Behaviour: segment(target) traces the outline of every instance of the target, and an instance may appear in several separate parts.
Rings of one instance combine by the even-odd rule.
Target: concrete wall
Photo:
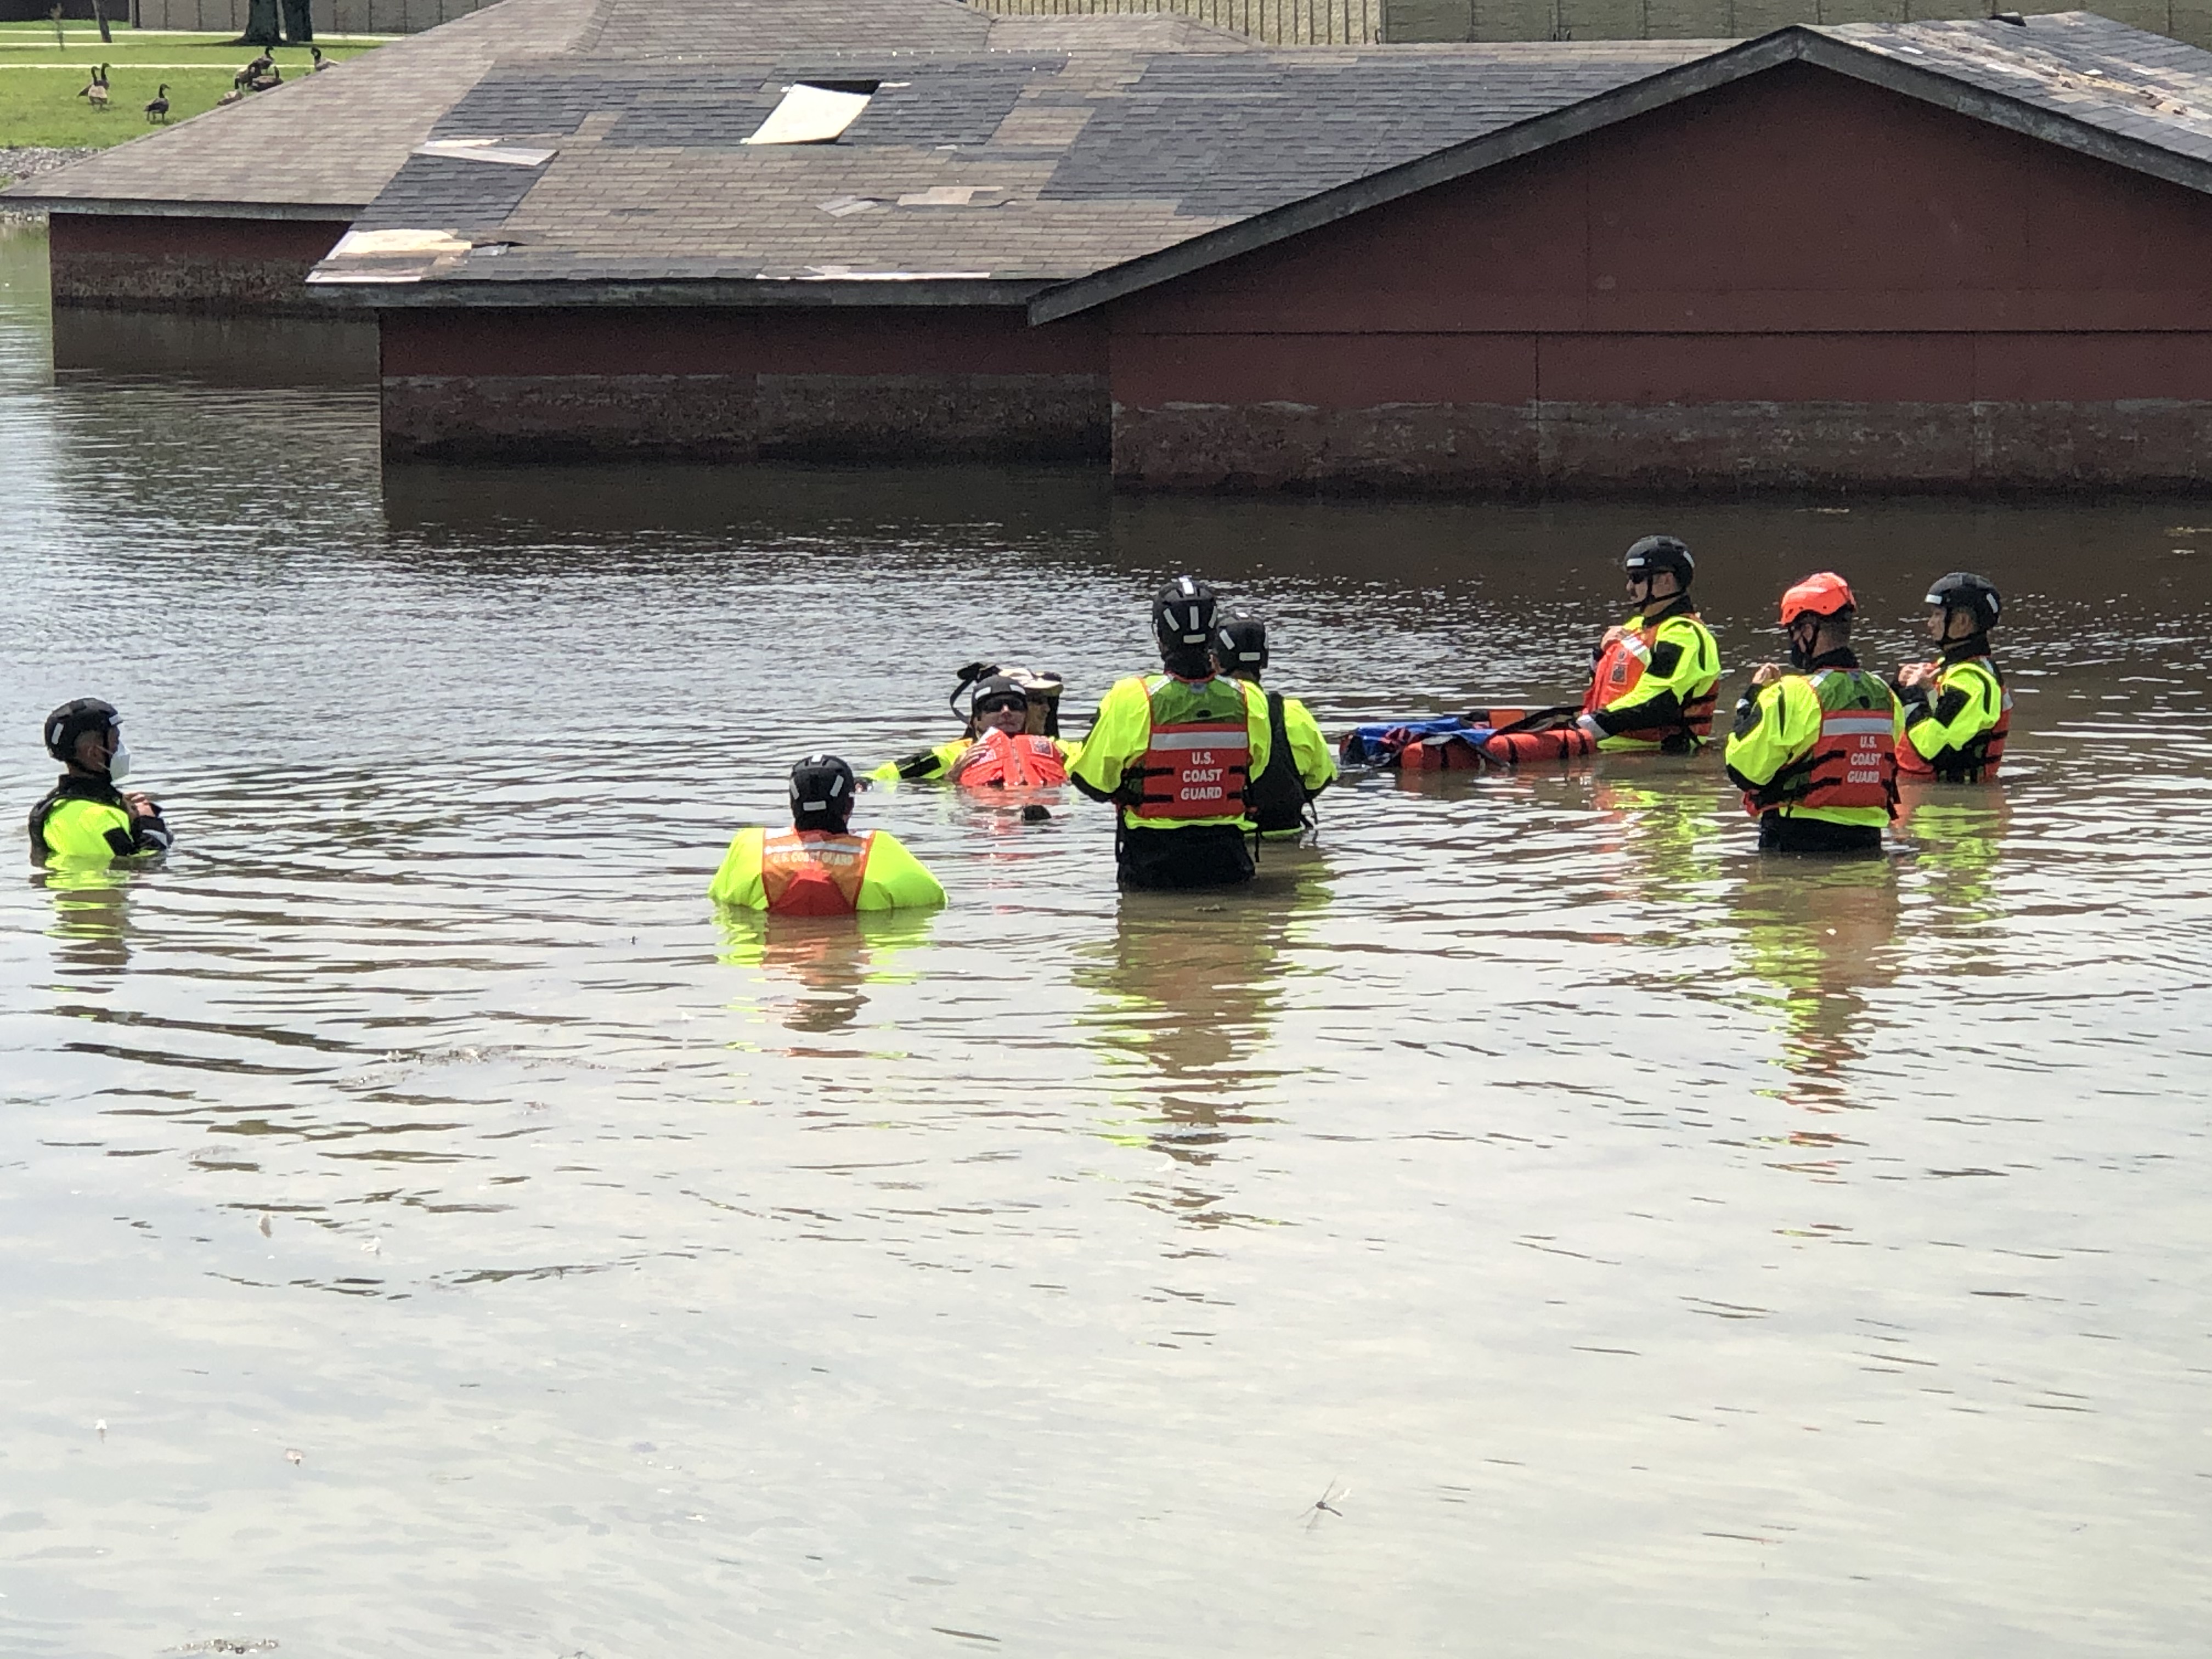
[[[1146,485],[1594,490],[1829,487],[1988,489],[2197,486],[2212,477],[2212,199],[1803,65],[1791,65],[1548,152],[1365,214],[1121,303],[1110,311],[1115,471],[1123,481]]]
[[[93,215],[57,211],[49,216],[49,257],[53,300],[58,309],[73,306],[207,312],[318,313],[303,285],[306,275],[349,228],[345,222]]]
[[[735,459],[1105,459],[1109,429],[1103,326],[1092,319],[1031,330],[1020,312],[896,309],[757,313],[671,308],[633,311],[394,311],[382,317],[382,418],[388,459],[658,456]]]
[[[2046,0],[2042,3],[1965,5],[1937,0],[1383,0],[1383,39],[1393,42],[1671,38],[1732,39],[1749,37],[1787,24],[1934,20],[1984,15],[2000,9],[2037,14],[2081,9],[2077,0]],[[2121,22],[2203,46],[2212,46],[2212,0],[2100,0],[2087,8]]]
[[[419,32],[477,10],[491,0],[311,0],[310,18],[316,34],[398,33]],[[249,0],[136,0],[137,25],[145,28],[240,33],[246,23]],[[117,0],[111,11],[117,12],[127,0]]]

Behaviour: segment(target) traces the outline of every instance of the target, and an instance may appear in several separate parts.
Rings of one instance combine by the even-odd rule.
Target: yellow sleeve
[[[885,831],[873,832],[857,908],[863,911],[939,906],[946,902],[946,894],[939,881],[895,836]]]
[[[1945,668],[1927,705],[1909,708],[1901,742],[1922,758],[1932,762],[1949,751],[1960,750],[1996,724],[2002,708],[2002,690],[1994,678],[1978,663],[1960,663]],[[1947,702],[1954,708],[1950,719],[1942,717]]]
[[[110,831],[121,830],[129,840],[132,826],[130,812],[100,801],[69,798],[54,805],[44,821],[43,832],[52,862],[77,865],[107,864],[119,855],[109,837]]]
[[[1675,672],[1662,682],[1682,702],[1686,703],[1718,680],[1722,671],[1717,641],[1701,619],[1689,616],[1679,616],[1664,620],[1655,633],[1655,643],[1674,643],[1681,648]]]
[[[708,896],[718,906],[752,909],[764,909],[767,902],[763,878],[763,857],[767,832],[761,827],[741,829],[732,842],[720,866],[709,885]]]
[[[941,780],[971,744],[971,740],[962,737],[904,758],[883,763],[866,775],[872,780],[882,781]]]
[[[1286,696],[1284,700],[1285,727],[1300,781],[1310,794],[1317,794],[1338,777],[1333,750],[1308,709],[1299,700]]]
[[[1724,761],[1729,771],[1750,787],[1769,784],[1784,768],[1810,750],[1820,728],[1819,697],[1808,679],[1793,673],[1757,689],[1747,708],[1741,711],[1724,750]]]
[[[1720,667],[1717,643],[1702,622],[1692,617],[1677,615],[1662,622],[1653,634],[1653,647],[1669,643],[1676,647],[1678,654],[1672,671],[1663,676],[1648,668],[1631,690],[1604,705],[1605,712],[1622,711],[1642,705],[1665,693],[1673,693],[1678,704],[1686,705],[1719,679]]]
[[[1102,794],[1110,795],[1121,786],[1125,768],[1145,754],[1152,732],[1150,702],[1142,678],[1130,678],[1116,683],[1102,699],[1095,722],[1070,763],[1071,774]]]

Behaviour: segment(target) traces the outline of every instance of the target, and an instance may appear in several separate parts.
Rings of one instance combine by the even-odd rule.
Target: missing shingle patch
[[[1004,187],[970,185],[941,185],[898,196],[897,204],[900,207],[994,207],[1003,204],[1008,198]]]

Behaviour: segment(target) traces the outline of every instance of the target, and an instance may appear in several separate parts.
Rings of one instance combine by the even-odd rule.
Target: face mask
[[[119,738],[108,763],[107,774],[110,782],[118,783],[128,776],[131,769],[131,757],[127,747]]]

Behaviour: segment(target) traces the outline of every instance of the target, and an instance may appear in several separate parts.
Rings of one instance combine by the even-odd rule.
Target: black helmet
[[[800,829],[825,828],[842,829],[850,814],[856,787],[854,772],[842,757],[823,753],[808,756],[795,763],[791,773],[789,796],[794,824]]]
[[[107,730],[119,723],[119,714],[113,706],[98,698],[78,698],[58,707],[46,719],[43,739],[51,756],[66,764],[73,763],[77,739],[86,732]]]
[[[976,717],[984,713],[988,706],[1003,703],[1016,704],[1026,708],[1030,697],[1028,690],[1022,682],[1011,675],[995,672],[975,683],[971,701],[971,710]]]
[[[1215,654],[1223,671],[1231,674],[1261,672],[1267,666],[1268,656],[1266,624],[1263,618],[1243,613],[1233,613],[1221,621],[1215,636]]]
[[[1662,572],[1672,572],[1686,587],[1694,575],[1694,562],[1686,544],[1671,535],[1653,535],[1642,538],[1627,550],[1624,562],[1626,572],[1632,580]]]
[[[1208,584],[1188,575],[1180,575],[1164,586],[1156,597],[1152,611],[1156,637],[1162,652],[1170,654],[1209,649],[1212,642],[1217,602],[1215,592]]]
[[[1970,612],[1973,616],[1979,631],[1986,631],[1998,621],[2002,601],[1996,588],[1983,577],[1970,573],[1956,572],[1943,576],[1932,585],[1924,601],[1927,605]]]

